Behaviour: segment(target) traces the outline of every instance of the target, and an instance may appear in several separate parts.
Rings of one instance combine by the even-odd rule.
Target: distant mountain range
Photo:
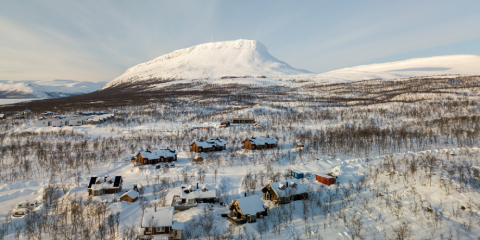
[[[160,88],[177,83],[181,84],[193,81],[207,81],[218,84],[222,83],[284,85],[294,82],[333,83],[373,79],[387,79],[433,76],[464,75],[480,75],[480,55],[453,55],[411,59],[402,61],[367,65],[341,69],[320,74],[312,73],[308,71],[294,68],[288,64],[273,57],[262,43],[254,40],[244,40],[240,40],[208,43],[202,44],[179,50],[166,54],[147,62],[139,64],[127,70],[120,76],[109,82],[81,82],[69,80],[35,81],[0,81],[0,98],[52,98],[69,96],[87,93],[119,86],[126,86],[134,88],[141,83],[142,88]]]
[[[32,80],[16,81],[0,80],[0,99],[29,98],[53,98],[64,97],[94,92],[103,86],[107,82],[83,82],[71,80],[52,80],[48,81]]]

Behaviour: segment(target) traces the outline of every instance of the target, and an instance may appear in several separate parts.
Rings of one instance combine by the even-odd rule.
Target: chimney
[[[104,177],[104,182],[106,182],[107,178],[107,176]]]
[[[198,181],[197,183],[197,190],[198,188]]]

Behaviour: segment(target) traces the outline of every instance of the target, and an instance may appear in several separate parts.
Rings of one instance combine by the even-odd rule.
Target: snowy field
[[[15,103],[24,102],[30,101],[41,100],[41,98],[34,98],[30,99],[26,98],[24,99],[0,99],[0,105],[15,104]]]
[[[308,172],[314,176],[299,180],[308,190],[308,199],[278,205],[262,199],[270,214],[256,222],[237,226],[220,215],[229,213],[229,208],[218,204],[199,204],[193,208],[175,213],[174,220],[185,223],[184,239],[477,239],[480,235],[480,112],[478,86],[451,88],[457,84],[471,85],[455,80],[437,83],[438,89],[424,90],[430,86],[415,85],[416,91],[402,92],[411,81],[382,84],[377,82],[339,86],[311,86],[301,89],[293,89],[286,98],[265,91],[266,98],[259,97],[227,104],[225,100],[205,99],[185,96],[171,102],[152,102],[143,106],[131,105],[106,110],[115,113],[116,119],[102,124],[60,128],[34,127],[34,117],[1,123],[0,180],[0,239],[129,239],[141,233],[142,209],[148,206],[170,206],[174,195],[179,195],[181,184],[207,184],[215,188],[221,201],[230,204],[234,199],[249,195],[262,195],[261,189],[270,181],[290,179],[289,170]],[[166,148],[173,148],[180,152],[175,167],[157,169],[153,166],[135,167],[130,161],[138,149]],[[91,176],[108,176],[123,176],[123,188],[121,193],[90,197],[86,188]],[[190,144],[197,140],[219,137],[226,140],[228,146],[224,151],[204,154],[204,163],[193,163],[194,153],[190,152]],[[241,148],[241,142],[247,138],[267,135],[275,137],[279,140],[278,148],[251,151]],[[22,218],[11,217],[14,206],[24,200],[41,202],[35,210]],[[226,128],[219,128],[220,121],[231,117],[253,117],[260,125],[236,125]],[[134,184],[145,187],[140,199],[132,203],[119,201],[120,195],[133,188]],[[325,176],[330,172],[337,177],[337,184],[328,186],[315,181],[315,174]],[[297,141],[306,145],[302,148],[297,148]],[[118,224],[109,220],[119,216]],[[209,130],[192,128],[213,127]]]

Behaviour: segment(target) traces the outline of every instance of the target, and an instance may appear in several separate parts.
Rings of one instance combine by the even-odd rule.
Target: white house
[[[144,231],[144,235],[156,235],[163,234],[170,235],[173,226],[174,208],[172,207],[156,207],[152,208],[145,208],[142,220],[141,227]]]

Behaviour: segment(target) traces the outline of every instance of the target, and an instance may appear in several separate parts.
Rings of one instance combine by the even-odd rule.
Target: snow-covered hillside
[[[10,99],[15,98],[48,98],[63,97],[87,93],[92,92],[97,90],[105,84],[105,82],[83,82],[71,80],[62,80],[40,81],[31,80],[19,81],[8,81],[4,80],[0,82],[0,98],[6,98]]]
[[[390,79],[414,77],[427,76],[452,75],[480,75],[480,56],[476,55],[450,55],[446,56],[440,56],[424,58],[418,58],[401,61],[386,63],[366,65],[336,70],[316,75],[315,80],[325,80],[329,82],[344,81],[352,81],[372,79]]]
[[[247,76],[256,77],[277,77],[307,73],[308,71],[296,69],[270,55],[265,46],[260,42],[253,40],[238,40],[234,41],[217,42],[202,44],[184,49],[177,50],[173,52],[159,57],[151,61],[137,65],[127,70],[124,74],[105,85],[103,89],[120,84],[152,79],[156,78],[165,79],[219,79],[227,77],[243,77]]]

